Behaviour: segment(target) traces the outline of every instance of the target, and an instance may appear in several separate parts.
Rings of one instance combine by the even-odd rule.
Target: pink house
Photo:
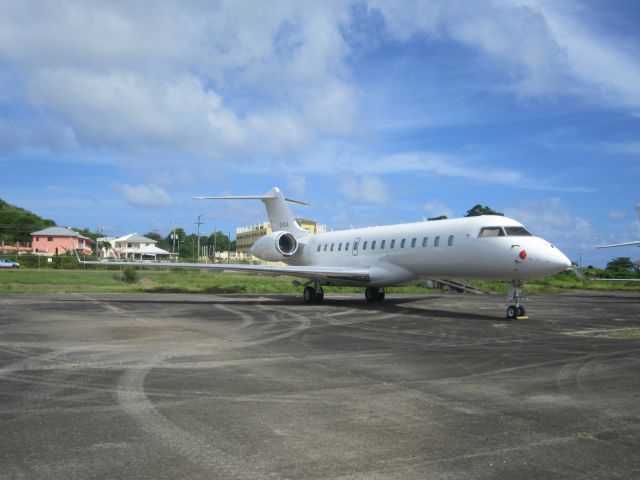
[[[32,253],[49,256],[57,254],[64,254],[68,251],[77,250],[79,253],[88,254],[92,253],[91,247],[94,242],[90,239],[72,230],[61,227],[50,227],[39,231],[31,233],[32,239]]]

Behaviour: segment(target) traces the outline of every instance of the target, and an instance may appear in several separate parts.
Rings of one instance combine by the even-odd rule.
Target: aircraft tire
[[[320,288],[319,291],[315,292],[314,291],[316,298],[315,296],[315,301],[316,303],[320,303],[323,302],[324,298],[324,292],[322,288]]]
[[[518,317],[525,317],[526,315],[526,311],[524,307],[523,306],[519,306],[518,309]]]
[[[305,303],[314,303],[316,300],[316,293],[315,288],[314,288],[310,286],[306,286],[303,292],[303,298]]]
[[[384,301],[385,297],[385,292],[383,288],[379,288],[376,295],[375,301],[380,302]]]
[[[365,297],[366,301],[371,302],[375,301],[377,296],[378,290],[378,289],[371,287],[367,287],[365,291]]]
[[[519,308],[514,305],[510,305],[507,309],[507,319],[512,320],[516,319],[516,316],[517,318],[519,312]]]

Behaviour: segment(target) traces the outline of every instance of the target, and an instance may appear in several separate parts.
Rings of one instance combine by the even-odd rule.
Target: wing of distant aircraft
[[[640,240],[636,241],[634,241],[615,244],[612,244],[599,246],[595,247],[599,249],[608,248],[621,247],[636,246],[640,246]],[[640,220],[640,204],[635,206],[636,211],[638,218],[639,222]]]

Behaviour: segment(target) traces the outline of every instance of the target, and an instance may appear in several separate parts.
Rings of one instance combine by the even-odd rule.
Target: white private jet
[[[274,275],[287,275],[308,278],[303,297],[306,303],[321,302],[324,297],[323,286],[364,286],[366,301],[382,301],[386,295],[383,288],[427,278],[510,280],[512,285],[510,297],[514,304],[507,308],[507,318],[512,319],[526,315],[524,307],[520,305],[521,288],[524,281],[557,273],[571,267],[571,262],[562,252],[547,241],[533,235],[519,222],[503,216],[483,216],[342,230],[311,235],[297,224],[287,204],[289,202],[308,205],[302,202],[285,198],[277,187],[263,195],[195,197],[201,199],[261,200],[265,205],[273,232],[258,239],[252,247],[252,254],[265,261],[286,263],[282,265],[213,264],[156,262],[143,264],[147,266],[200,268]],[[131,262],[98,262],[88,261],[81,263],[92,264],[131,265]]]

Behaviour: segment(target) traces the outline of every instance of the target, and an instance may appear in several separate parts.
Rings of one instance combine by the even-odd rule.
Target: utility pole
[[[197,226],[197,263],[201,262],[200,261],[201,254],[200,249],[200,226],[205,224],[203,223],[205,222],[201,222],[201,217],[205,214],[201,214],[197,216],[197,220],[195,223]]]
[[[217,240],[216,229],[214,226],[214,234],[213,232],[214,238],[214,253],[213,251],[214,259],[214,263],[216,263],[216,258],[217,244]]]

